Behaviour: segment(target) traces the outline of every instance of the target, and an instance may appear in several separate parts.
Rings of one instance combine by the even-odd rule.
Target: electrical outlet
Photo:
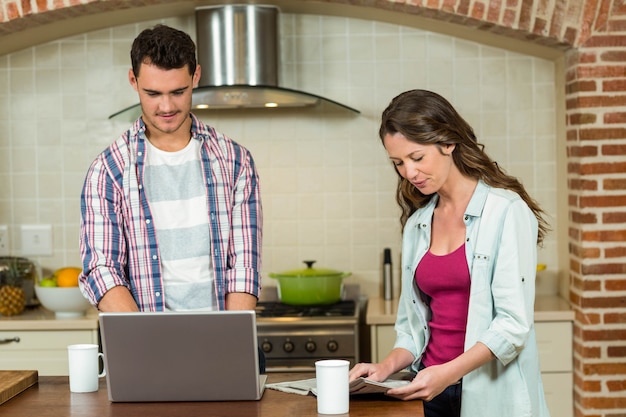
[[[27,256],[48,256],[52,255],[52,230],[51,225],[21,225],[22,251],[22,255]]]
[[[7,256],[10,254],[9,245],[9,239],[8,226],[6,225],[0,225],[0,256]]]

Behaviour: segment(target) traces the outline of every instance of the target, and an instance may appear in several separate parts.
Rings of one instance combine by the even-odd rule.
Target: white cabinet
[[[68,375],[68,365],[67,346],[71,344],[98,343],[98,330],[97,315],[91,314],[85,317],[73,319],[57,320],[51,313],[40,310],[26,313],[22,316],[0,319],[0,370],[37,370],[40,375]]]
[[[378,324],[371,327],[370,330],[372,338],[372,362],[381,362],[389,353],[393,349],[393,345],[396,340],[396,332],[393,327],[393,325],[385,324]]]
[[[83,330],[28,331],[6,331],[0,332],[0,341],[11,340],[18,338],[19,342],[16,341],[0,344],[0,370],[38,370],[39,375],[68,375],[68,361],[67,346],[71,344],[98,343],[96,331]]]
[[[566,321],[556,322],[539,322],[535,324],[540,363],[545,397],[552,417],[573,417],[573,381],[572,322]]]
[[[393,348],[396,336],[395,330],[393,325],[373,325],[370,330],[371,334],[371,353],[373,362],[381,362]]]

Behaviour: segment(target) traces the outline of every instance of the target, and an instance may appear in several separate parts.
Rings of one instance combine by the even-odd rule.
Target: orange
[[[81,274],[82,269],[77,267],[66,267],[56,270],[54,274],[56,278],[58,288],[59,287],[74,287],[78,286],[78,279],[80,272]]]

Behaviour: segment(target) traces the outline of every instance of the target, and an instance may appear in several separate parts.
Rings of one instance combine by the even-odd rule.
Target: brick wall
[[[570,248],[570,298],[576,310],[574,337],[575,361],[575,404],[577,416],[597,416],[616,417],[626,415],[626,5],[622,2],[599,2],[595,21],[578,41],[577,48],[566,53],[566,98],[568,179],[570,218],[569,226]]]
[[[384,1],[351,0],[352,5],[389,10],[442,20],[563,50],[565,55],[567,167],[569,214],[570,300],[576,312],[574,327],[575,413],[576,417],[626,417],[626,6],[623,0],[393,0]],[[138,0],[134,2],[73,0],[38,1],[32,0],[0,0],[0,43],[3,36],[38,27],[48,22],[123,8],[138,8],[150,5],[171,3],[175,0]],[[345,3],[345,0],[325,0],[329,3]]]

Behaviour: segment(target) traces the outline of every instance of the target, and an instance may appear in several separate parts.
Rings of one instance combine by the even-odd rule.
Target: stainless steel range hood
[[[356,109],[329,99],[306,92],[285,88],[279,86],[279,39],[278,24],[279,10],[276,6],[242,5],[209,6],[196,9],[196,29],[198,62],[202,70],[199,87],[193,90],[192,108],[214,110],[260,108],[310,107],[325,103],[337,108],[359,113]],[[137,104],[112,115],[109,118],[132,112],[138,116],[141,112]]]

